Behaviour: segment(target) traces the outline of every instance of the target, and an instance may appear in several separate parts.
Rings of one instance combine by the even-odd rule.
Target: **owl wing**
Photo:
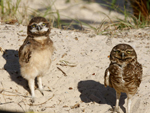
[[[139,87],[140,84],[142,80],[142,76],[143,70],[142,69],[142,65],[137,62],[135,71],[136,73],[135,74],[135,78],[136,80],[135,81],[137,86]]]
[[[120,72],[119,67],[119,65],[115,63],[111,63],[107,69],[106,68],[104,79],[104,83],[105,87],[108,86],[113,88],[112,81],[113,80],[115,82],[119,82],[119,78],[118,80],[119,77],[118,76]]]
[[[31,52],[32,54],[30,41],[29,37],[27,37],[23,44],[19,49],[19,60],[21,64],[21,62],[24,63],[28,63],[31,57]]]
[[[108,67],[105,72],[104,79],[104,85],[105,87],[109,86],[109,79],[110,73]]]

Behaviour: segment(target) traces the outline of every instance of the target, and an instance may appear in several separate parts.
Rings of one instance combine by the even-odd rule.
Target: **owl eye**
[[[43,23],[42,26],[45,26],[47,24]]]
[[[132,53],[130,52],[132,51],[127,51],[128,54]]]
[[[118,50],[116,50],[115,53],[120,53],[120,51]]]
[[[35,28],[37,26],[34,24],[33,23],[32,28]]]

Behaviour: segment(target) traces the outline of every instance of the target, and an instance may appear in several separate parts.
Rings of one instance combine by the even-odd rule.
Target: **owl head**
[[[45,36],[50,34],[50,25],[48,21],[44,18],[42,17],[35,17],[31,19],[27,28],[27,33],[28,35],[37,36]]]
[[[127,64],[133,62],[137,60],[137,56],[135,51],[130,45],[126,44],[119,44],[114,47],[113,48],[110,54],[110,58],[111,62],[122,63],[126,62]]]

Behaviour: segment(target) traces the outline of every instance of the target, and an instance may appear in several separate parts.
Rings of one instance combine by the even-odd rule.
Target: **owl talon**
[[[44,95],[43,90],[39,89],[38,89],[41,93],[44,97]]]
[[[35,98],[33,97],[31,97],[31,101],[30,99],[31,103],[33,103],[35,102]]]

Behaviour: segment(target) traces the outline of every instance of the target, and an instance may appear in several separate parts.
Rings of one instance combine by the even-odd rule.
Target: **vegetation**
[[[124,14],[125,18],[126,19],[122,20],[118,19],[119,21],[118,25],[117,23],[119,29],[120,28],[126,28],[124,27],[131,28],[142,28],[148,26],[149,26],[150,22],[149,20],[150,18],[149,19],[150,7],[150,0],[128,0],[128,2],[130,1],[133,11],[133,14],[129,13],[129,10],[128,12],[126,7],[125,6],[127,5],[124,5],[124,11],[118,10],[120,11]],[[113,3],[112,7],[113,5],[113,9],[116,9],[116,6],[113,4],[117,1],[115,0],[113,0],[112,4]]]
[[[13,5],[12,0],[0,0],[0,4],[1,16],[1,20],[5,21],[4,22],[8,21],[8,19],[16,18],[16,14],[18,10],[20,2],[22,1],[20,0],[16,0],[18,1],[14,4]]]
[[[30,19],[34,16],[41,16],[45,17],[51,21],[53,27],[62,28],[63,25],[67,27],[63,27],[64,28],[68,29],[72,27],[69,26],[77,25],[80,26],[81,30],[83,28],[82,25],[84,25],[92,29],[98,34],[102,34],[106,31],[110,30],[110,26],[113,26],[113,28],[118,29],[123,29],[142,28],[148,26],[149,26],[149,20],[150,4],[150,0],[126,0],[123,8],[121,8],[116,4],[116,0],[112,0],[112,2],[108,2],[105,0],[105,4],[100,4],[110,9],[111,12],[113,10],[123,14],[124,15],[124,19],[120,19],[118,18],[116,22],[114,22],[110,19],[108,15],[106,16],[109,18],[110,22],[102,21],[98,28],[89,24],[76,19],[72,19],[68,17],[72,21],[68,23],[61,20],[61,16],[58,9],[57,11],[56,7],[55,10],[52,10],[52,6],[54,6],[54,4],[55,0],[51,1],[47,0],[45,7],[45,10],[38,10],[30,9],[25,5],[23,5],[23,11],[21,11],[20,12],[19,7],[21,3],[21,0],[16,0],[16,2],[13,2],[13,0],[0,0],[0,3],[1,21],[9,24],[17,22],[21,24],[27,24]],[[127,2],[130,2],[133,9],[133,15],[126,7]],[[88,3],[95,2],[97,1],[95,0],[85,0],[83,1],[88,1]],[[66,4],[70,2],[70,0],[66,0]],[[31,11],[30,15],[29,15],[27,11]]]

